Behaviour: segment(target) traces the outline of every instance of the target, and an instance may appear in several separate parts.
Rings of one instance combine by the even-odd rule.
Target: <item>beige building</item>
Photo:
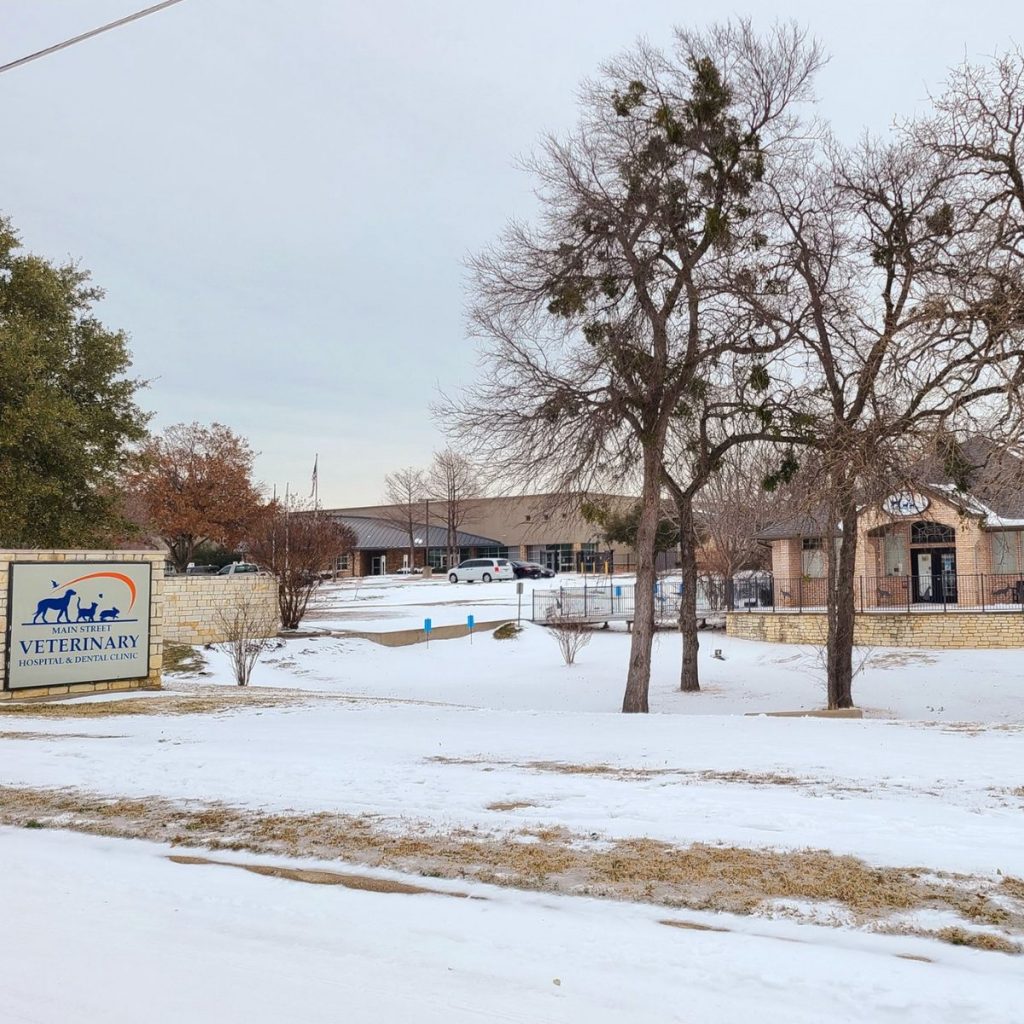
[[[537,562],[558,572],[573,571],[583,568],[625,568],[635,563],[635,556],[630,549],[612,550],[602,541],[600,529],[550,495],[475,498],[466,502],[466,514],[460,526],[459,559],[493,556]],[[354,528],[358,540],[354,556],[339,569],[354,575],[373,575],[396,571],[404,566],[444,568],[448,562],[444,502],[425,501],[417,509],[411,563],[407,529],[402,526],[403,511],[400,506],[377,505],[324,510]],[[611,502],[632,503],[635,499],[609,495]]]
[[[857,604],[862,609],[908,608],[935,605],[980,608],[1024,605],[1024,462],[978,438],[963,447],[971,467],[968,473],[969,492],[962,491],[947,479],[925,484],[911,492],[896,494],[861,512],[856,560]],[[783,608],[825,606],[826,543],[821,521],[810,515],[787,522],[760,535],[770,545],[775,606]]]

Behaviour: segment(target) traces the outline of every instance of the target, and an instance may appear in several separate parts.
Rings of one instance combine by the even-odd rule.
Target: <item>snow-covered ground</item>
[[[919,866],[994,879],[1024,875],[1024,665],[1017,651],[873,651],[854,688],[869,717],[861,721],[749,717],[759,712],[820,707],[824,698],[817,652],[702,633],[700,694],[678,693],[679,637],[658,636],[648,717],[619,715],[629,640],[623,632],[598,633],[569,668],[544,627],[529,625],[514,641],[477,636],[395,649],[337,636],[288,640],[256,666],[251,702],[204,714],[151,713],[87,719],[0,714],[0,784],[209,803],[281,813],[331,812],[371,817],[389,829],[468,830],[487,836],[553,828],[601,842],[641,836],[683,846],[698,842],[767,850],[812,848],[859,856],[874,865]],[[17,950],[0,989],[0,1020],[132,1020],[133,996],[161,986],[169,995],[159,1020],[544,1021],[846,1021],[1010,1021],[1024,1003],[1020,959],[927,941],[757,917],[683,915],[727,932],[682,931],[656,923],[676,913],[657,907],[487,888],[485,901],[359,892],[262,877],[227,868],[171,864],[158,845],[37,830],[0,830],[0,900]],[[415,581],[374,583],[375,619],[347,621],[361,586],[326,588],[310,626],[368,629],[368,620],[402,629],[420,619],[500,618],[514,610],[515,588]],[[224,654],[205,650],[208,675],[165,680],[167,702],[201,684],[236,698]],[[57,937],[78,955],[62,988],[44,982]],[[114,984],[116,963],[131,979]]]
[[[1013,958],[946,946],[920,939],[859,934],[786,922],[668,911],[650,906],[521,892],[463,883],[436,883],[439,889],[473,894],[477,899],[367,892],[268,878],[225,867],[170,863],[170,847],[65,833],[0,830],[0,904],[8,940],[0,992],[0,1018],[5,1022],[151,1022],[413,1024],[464,1024],[472,1022],[607,1024],[758,1021],[767,1024],[963,1024],[1019,1021],[1021,1005],[1020,963]],[[720,932],[666,927],[666,919],[726,928]],[[242,862],[251,859],[235,854],[214,859]]]
[[[521,608],[523,618],[529,618],[533,589],[548,590],[560,586],[582,586],[585,578],[574,573],[544,580],[523,580],[524,590],[520,604],[514,581],[451,584],[442,572],[429,578],[392,576],[357,578],[322,585],[312,601],[306,624],[314,628],[373,632],[422,627],[424,619],[430,617],[434,626],[466,623],[466,615],[474,614],[477,621],[489,621],[504,617],[516,618]]]

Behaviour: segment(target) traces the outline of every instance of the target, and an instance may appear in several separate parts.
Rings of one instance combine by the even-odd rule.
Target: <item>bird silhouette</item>
[[[54,589],[58,589],[59,585],[56,581],[52,580],[51,579],[52,588]]]

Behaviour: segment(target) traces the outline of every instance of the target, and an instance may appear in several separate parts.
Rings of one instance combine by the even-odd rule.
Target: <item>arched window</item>
[[[929,521],[918,521],[911,524],[911,544],[946,544],[951,545],[955,543],[955,529],[951,526]]]

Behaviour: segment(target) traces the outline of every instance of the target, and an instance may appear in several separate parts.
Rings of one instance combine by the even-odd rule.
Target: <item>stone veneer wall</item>
[[[5,671],[8,600],[9,568],[12,562],[148,562],[153,563],[150,614],[151,627],[149,673],[147,677],[138,679],[71,684],[40,688],[26,688],[13,691],[0,689],[0,701],[6,700],[139,689],[160,689],[163,657],[162,622],[165,555],[159,552],[141,551],[70,550],[20,550],[0,549],[0,675]]]
[[[855,643],[867,646],[941,648],[1024,648],[1024,612],[964,612],[893,614],[872,612],[855,616]],[[756,613],[731,613],[727,615],[727,634],[742,639],[795,644],[817,644],[826,642],[827,615],[819,613]]]
[[[237,604],[239,594],[247,589],[255,592],[275,617],[277,616],[277,585],[273,577],[253,574],[238,574],[225,576],[177,575],[164,578],[163,635],[166,641],[195,645],[218,642],[224,639],[218,616],[219,612],[228,610]]]

